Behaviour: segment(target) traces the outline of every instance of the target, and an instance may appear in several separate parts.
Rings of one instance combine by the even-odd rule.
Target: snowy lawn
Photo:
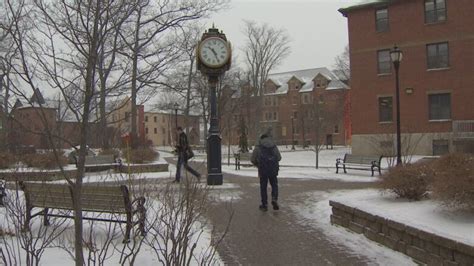
[[[437,202],[432,200],[414,201],[410,201],[402,199],[398,199],[389,192],[382,194],[377,190],[363,190],[336,194],[331,196],[331,199],[376,215],[382,216],[389,219],[426,231],[470,245],[474,247],[474,213],[451,210]]]
[[[415,202],[396,198],[390,193],[382,193],[378,190],[372,189],[361,190],[322,192],[315,192],[307,193],[305,203],[292,206],[290,207],[304,218],[303,222],[318,228],[338,245],[344,245],[351,249],[355,254],[361,254],[373,259],[380,265],[415,265],[409,257],[386,248],[375,242],[370,241],[362,235],[353,232],[341,227],[331,225],[330,221],[331,209],[329,205],[329,200],[333,200],[398,222],[470,245],[474,245],[474,214],[450,210],[431,200],[427,200]]]
[[[85,260],[96,260],[103,259],[106,265],[120,265],[126,254],[137,253],[133,265],[158,265],[163,257],[160,252],[166,245],[169,253],[172,248],[172,240],[163,241],[162,237],[164,233],[175,228],[175,234],[182,234],[181,227],[186,225],[179,225],[183,218],[179,218],[186,212],[178,213],[172,206],[165,207],[156,199],[147,197],[147,222],[146,226],[148,233],[145,239],[137,235],[134,239],[132,232],[132,241],[126,245],[122,243],[125,228],[124,224],[95,221],[84,221],[84,240],[86,244],[84,251]],[[45,239],[54,238],[44,249],[44,253],[41,257],[40,265],[71,265],[73,261],[73,252],[74,227],[72,219],[50,218],[51,225],[46,229],[42,224],[42,217],[34,217],[31,223],[32,240],[37,249]],[[20,247],[20,239],[26,239],[18,236],[22,235],[18,229],[23,219],[17,218],[4,208],[0,208],[0,246],[16,260],[13,264],[25,265],[26,251]],[[192,265],[199,265],[201,260],[209,257],[215,250],[210,246],[212,233],[209,225],[203,218],[191,224],[188,252],[193,248],[193,256],[190,260]],[[85,216],[110,219],[117,219],[116,215],[83,212]],[[220,265],[222,261],[216,252],[210,265]],[[162,222],[170,222],[176,227],[165,227]],[[22,192],[18,192],[20,201],[24,199]],[[12,232],[14,236],[3,233]],[[191,245],[196,242],[195,250]],[[123,265],[129,265],[129,260]],[[170,212],[169,208],[173,208]]]

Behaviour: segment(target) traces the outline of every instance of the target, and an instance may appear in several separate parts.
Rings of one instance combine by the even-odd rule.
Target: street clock
[[[229,69],[231,64],[231,56],[232,52],[230,42],[228,42],[225,35],[217,29],[213,27],[204,33],[200,41],[197,46],[197,66],[200,71],[205,75],[210,76],[219,76]]]

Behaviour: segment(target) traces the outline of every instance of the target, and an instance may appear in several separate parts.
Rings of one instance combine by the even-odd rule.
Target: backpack
[[[279,164],[278,159],[273,150],[274,147],[265,147],[261,145],[259,146],[260,150],[260,153],[258,163],[259,163],[258,168],[260,177],[261,175],[269,177],[272,176],[277,176],[278,174],[279,168]]]

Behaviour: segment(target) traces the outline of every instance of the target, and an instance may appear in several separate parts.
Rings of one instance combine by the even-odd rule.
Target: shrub
[[[139,164],[142,163],[146,163],[154,161],[158,156],[160,154],[151,148],[147,147],[145,148],[139,148],[128,151],[126,150],[122,151],[122,153],[126,161],[130,163],[135,163]]]
[[[16,162],[15,158],[11,153],[3,152],[4,153],[0,153],[0,169],[4,169],[8,168]]]
[[[444,156],[435,162],[434,169],[433,193],[435,197],[443,201],[447,205],[452,207],[474,211],[474,155],[462,154],[451,154]]]
[[[426,196],[433,176],[432,163],[425,162],[425,163],[408,164],[391,168],[388,173],[382,176],[381,188],[395,193],[398,197],[413,200],[419,200]]]
[[[68,159],[61,153],[59,156],[59,161],[57,161],[55,157],[53,152],[45,152],[47,153],[35,154],[29,154],[24,156],[22,160],[28,167],[32,167],[44,169],[51,169],[66,165],[68,163]]]

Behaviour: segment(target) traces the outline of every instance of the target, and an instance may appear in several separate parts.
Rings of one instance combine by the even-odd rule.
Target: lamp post
[[[403,54],[401,50],[396,46],[394,46],[394,47],[390,52],[390,56],[393,63],[395,69],[396,85],[396,123],[397,153],[397,161],[396,165],[398,166],[402,164],[401,155],[401,143],[400,120],[400,100],[399,77],[399,71],[400,63],[402,60]]]
[[[294,125],[294,116],[291,116],[292,132],[292,148],[290,149],[295,150],[295,141],[294,136],[295,132]]]
[[[177,130],[178,124],[178,111],[179,107],[178,103],[174,103],[173,107],[174,105],[175,115],[175,130]]]

